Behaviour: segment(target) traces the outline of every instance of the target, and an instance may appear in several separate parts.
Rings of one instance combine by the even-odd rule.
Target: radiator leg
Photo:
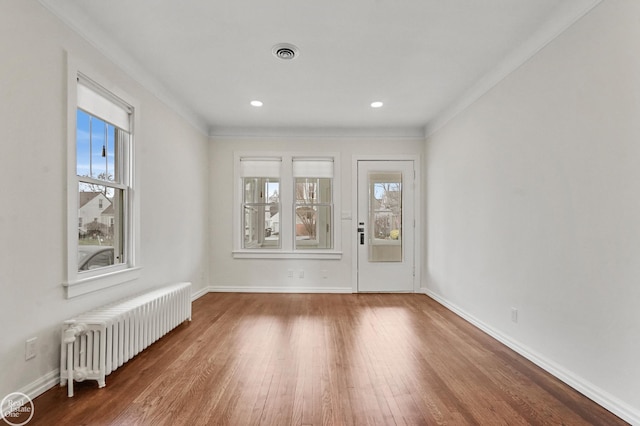
[[[77,319],[64,322],[61,351],[60,384],[68,386],[68,397],[74,396],[74,381],[97,380],[100,389],[106,386],[105,376],[115,370],[148,346],[185,321],[185,318],[192,319],[190,283],[183,283],[178,286],[171,286],[123,301],[107,305],[99,309],[85,313]]]
[[[106,383],[105,384],[106,366],[106,356],[108,356],[106,348],[107,346],[106,329],[105,325],[100,332],[100,345],[99,366],[100,376],[98,382],[99,388],[105,387]]]
[[[60,386],[65,386],[67,382],[67,377],[65,374],[67,370],[66,366],[67,366],[66,362],[68,362],[67,358],[67,345],[64,340],[64,330],[62,334],[61,345],[60,370]]]
[[[68,393],[68,397],[73,397],[74,394],[73,389],[74,376],[73,361],[73,343],[67,343],[67,371],[68,375],[67,382]]]
[[[64,322],[65,326],[65,329],[63,333],[63,345],[66,344],[67,352],[67,378],[68,398],[73,396],[74,366],[74,343],[76,340],[76,335],[85,329],[85,324],[76,324],[76,320],[69,320]]]

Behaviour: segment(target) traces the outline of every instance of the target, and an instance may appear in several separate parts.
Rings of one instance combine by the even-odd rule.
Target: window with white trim
[[[337,154],[316,156],[281,153],[270,155],[261,155],[257,153],[236,153],[236,177],[238,185],[235,197],[234,257],[293,257],[316,258],[339,258],[339,234],[335,226],[338,222],[335,191],[337,179],[334,173],[338,159]]]
[[[78,187],[78,217],[83,219],[84,225],[78,229],[78,271],[85,271],[85,263],[97,253],[106,250],[112,250],[112,264],[100,263],[101,267],[127,263],[127,237],[128,200],[130,189],[128,167],[131,131],[131,124],[132,107],[86,77],[79,73],[76,126],[76,172]],[[95,217],[92,221],[85,221],[87,216]]]
[[[280,172],[281,160],[277,158],[241,158],[240,163],[243,191],[242,214],[242,229],[243,233],[242,244],[242,249],[269,249],[280,248],[280,185]]]
[[[68,229],[67,297],[72,297],[134,279],[133,244],[133,141],[132,137],[134,109],[132,105],[76,69],[75,74],[76,85],[69,91],[70,97],[69,113],[74,118],[69,120],[69,125],[73,127],[73,138],[69,143],[69,191],[68,204],[69,224],[77,224],[77,229]]]
[[[294,181],[295,219],[295,250],[316,249],[332,249],[332,215],[333,205],[332,200],[333,158],[293,158],[292,167]]]

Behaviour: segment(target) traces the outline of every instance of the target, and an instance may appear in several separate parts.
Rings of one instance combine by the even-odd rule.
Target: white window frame
[[[296,238],[295,245],[298,246],[313,246],[318,244],[317,240],[297,240]],[[313,206],[318,207],[329,206],[333,208],[332,203],[318,203]],[[316,235],[319,236],[320,234],[320,221],[317,221],[315,228]],[[297,199],[293,202],[295,203],[294,212],[297,207],[303,205],[297,203]],[[297,178],[294,176],[294,185]],[[315,178],[308,178],[311,179],[317,179]],[[333,227],[333,224],[330,225]],[[331,190],[333,191],[333,187]],[[297,225],[297,218],[296,223]]]
[[[340,153],[278,152],[261,152],[234,152],[233,231],[234,241],[232,254],[234,258],[245,258],[266,259],[270,258],[295,259],[341,259],[342,255],[341,247],[340,192],[341,185],[340,178]],[[331,231],[332,229],[333,248],[321,249],[295,249],[295,209],[296,203],[294,191],[293,158],[333,158],[334,175],[332,179],[332,192],[333,202]],[[243,182],[240,165],[242,158],[273,158],[281,159],[280,180],[280,248],[269,248],[247,249],[243,248],[242,240],[243,236],[242,225]]]
[[[282,162],[280,158],[267,158],[257,159],[244,157],[242,160],[242,169],[246,171],[240,177],[242,181],[242,229],[244,233],[242,240],[242,249],[251,249],[272,250],[281,248],[282,241],[279,235],[277,245],[267,242],[266,237],[266,225],[265,221],[266,209],[270,207],[269,198],[269,193],[263,193],[266,182],[278,182],[278,198],[280,198],[280,171]],[[250,235],[256,235],[256,243],[248,247],[245,240],[247,230],[254,228],[246,224],[246,209],[249,207],[255,209],[258,213],[258,219],[261,215],[259,226],[254,232],[250,232]],[[252,187],[254,193],[249,201],[246,199],[247,191],[247,181],[244,179],[255,180],[259,185]],[[282,204],[280,200],[278,203],[278,215],[282,210]],[[245,170],[245,164],[253,163],[249,170]],[[256,198],[255,195],[259,190],[260,196]]]
[[[139,104],[135,99],[115,86],[90,66],[69,54],[67,60],[67,220],[66,244],[67,248],[66,278],[63,284],[68,299],[135,280],[140,276],[140,268],[136,260],[140,243],[139,232],[139,209],[137,197],[135,173],[136,167],[134,150],[139,120]],[[130,139],[125,161],[128,175],[127,189],[125,197],[124,226],[125,263],[89,271],[78,272],[78,226],[79,220],[77,163],[76,150],[76,119],[78,104],[78,75],[85,76],[105,90],[131,107],[133,111],[130,127]]]
[[[311,249],[320,244],[326,234],[330,234],[329,239],[333,246],[333,229],[334,223],[328,222],[329,230],[324,232],[320,230],[322,222],[320,219],[322,208],[328,208],[330,213],[331,219],[333,219],[334,199],[334,184],[333,179],[335,175],[333,160],[332,158],[313,158],[304,157],[293,159],[293,183],[297,186],[297,179],[302,179],[316,181],[316,202],[312,202],[311,205],[304,203],[299,204],[297,191],[297,187],[294,192],[294,208],[296,224],[296,228],[295,232],[296,236],[295,247],[296,250],[306,250]],[[297,239],[297,211],[298,207],[313,207],[317,214],[315,230],[316,239],[312,240]],[[329,179],[329,201],[318,194],[327,189],[321,187],[320,181],[324,179]],[[315,247],[319,250],[326,249]],[[295,167],[297,163],[300,167]]]

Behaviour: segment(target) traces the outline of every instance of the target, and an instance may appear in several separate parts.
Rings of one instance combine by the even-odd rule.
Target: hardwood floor
[[[527,424],[614,425],[626,423],[458,317],[424,295],[402,294],[240,294],[210,293],[193,302],[193,322],[181,325],[108,377],[106,388],[98,389],[95,381],[77,383],[75,397],[67,399],[66,388],[56,387],[35,399],[35,415],[29,425],[354,425],[523,425]]]

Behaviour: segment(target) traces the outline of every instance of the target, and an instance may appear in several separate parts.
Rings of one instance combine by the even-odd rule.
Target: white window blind
[[[240,173],[241,177],[255,177],[276,178],[280,178],[281,158],[240,158]]]
[[[333,178],[334,170],[334,163],[332,158],[293,158],[293,162],[292,164],[294,177],[302,177],[325,178]]]
[[[130,116],[132,108],[115,96],[109,94],[99,86],[86,78],[79,75],[77,89],[77,107],[127,132],[131,132],[130,125]]]

